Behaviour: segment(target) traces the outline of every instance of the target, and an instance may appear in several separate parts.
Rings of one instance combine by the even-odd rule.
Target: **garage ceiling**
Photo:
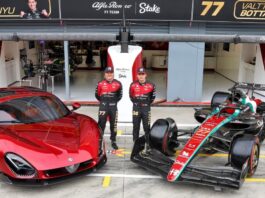
[[[170,22],[160,22],[156,23],[148,22],[136,22],[130,24],[130,29],[134,37],[133,41],[158,41],[181,42],[219,42],[242,43],[265,43],[265,29],[256,24],[226,24],[216,23],[200,24],[204,29],[203,33],[198,34],[190,33],[170,34],[170,27],[174,26],[178,26],[177,22],[172,23]],[[8,23],[8,25],[4,23],[0,23],[0,40],[12,40],[16,41],[21,40],[78,40],[101,41],[117,41],[116,35],[117,36],[121,27],[119,22],[105,22],[101,21],[85,22],[80,21],[79,23],[71,24],[71,22],[64,22],[64,24],[60,24],[57,22],[50,21],[49,24],[45,23],[40,24],[39,22],[35,24],[31,23],[21,25],[14,22],[13,24]],[[194,24],[186,23],[187,28],[192,26]],[[183,24],[183,22],[179,24]]]

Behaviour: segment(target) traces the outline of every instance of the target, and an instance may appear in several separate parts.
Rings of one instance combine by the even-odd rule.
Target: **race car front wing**
[[[239,189],[244,181],[248,171],[247,161],[241,171],[232,167],[226,166],[210,168],[211,167],[205,167],[194,165],[189,164],[182,173],[176,182],[187,182],[205,185],[221,188],[226,188]],[[159,151],[154,148],[152,148],[150,152],[146,153],[142,153],[144,147],[145,141],[145,137],[143,136],[136,140],[131,156],[131,160],[135,163],[155,173],[160,175],[164,178],[167,179],[168,174],[174,162],[174,161]]]

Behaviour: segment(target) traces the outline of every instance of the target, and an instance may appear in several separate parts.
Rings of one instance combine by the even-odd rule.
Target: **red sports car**
[[[20,88],[4,88],[0,89],[0,169],[1,177],[10,183],[29,184],[49,184],[88,172],[105,164],[107,160],[105,150],[104,143],[101,131],[96,122],[90,117],[72,112],[81,106],[75,102],[71,111],[55,96],[36,88],[30,87],[22,87]]]

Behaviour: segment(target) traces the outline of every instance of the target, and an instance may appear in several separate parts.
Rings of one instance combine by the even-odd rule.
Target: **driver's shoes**
[[[116,143],[116,142],[113,141],[111,145],[114,150],[118,150],[119,149]]]

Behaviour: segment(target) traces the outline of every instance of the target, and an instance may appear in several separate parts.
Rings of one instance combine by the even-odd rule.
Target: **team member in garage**
[[[137,74],[137,78],[138,80],[134,82],[130,85],[130,98],[133,103],[133,141],[135,141],[139,136],[140,124],[142,120],[143,125],[144,133],[145,131],[146,144],[145,151],[148,151],[149,147],[149,134],[150,130],[151,110],[150,106],[151,104],[154,100],[156,96],[155,85],[147,81],[147,75],[145,70],[143,67],[139,68],[138,69]]]
[[[106,67],[104,74],[104,79],[98,83],[96,88],[95,95],[95,96],[100,103],[99,110],[98,124],[104,132],[107,120],[108,116],[109,117],[110,125],[111,136],[110,137],[112,143],[111,144],[113,149],[117,150],[118,148],[116,141],[117,127],[117,114],[118,116],[117,105],[118,101],[122,98],[122,85],[118,80],[114,79],[114,72],[112,67]]]
[[[21,11],[20,13],[20,17],[27,19],[33,19],[48,18],[49,16],[48,12],[44,9],[41,11],[40,12],[37,8],[37,0],[28,0],[28,6],[29,8],[27,12]]]

